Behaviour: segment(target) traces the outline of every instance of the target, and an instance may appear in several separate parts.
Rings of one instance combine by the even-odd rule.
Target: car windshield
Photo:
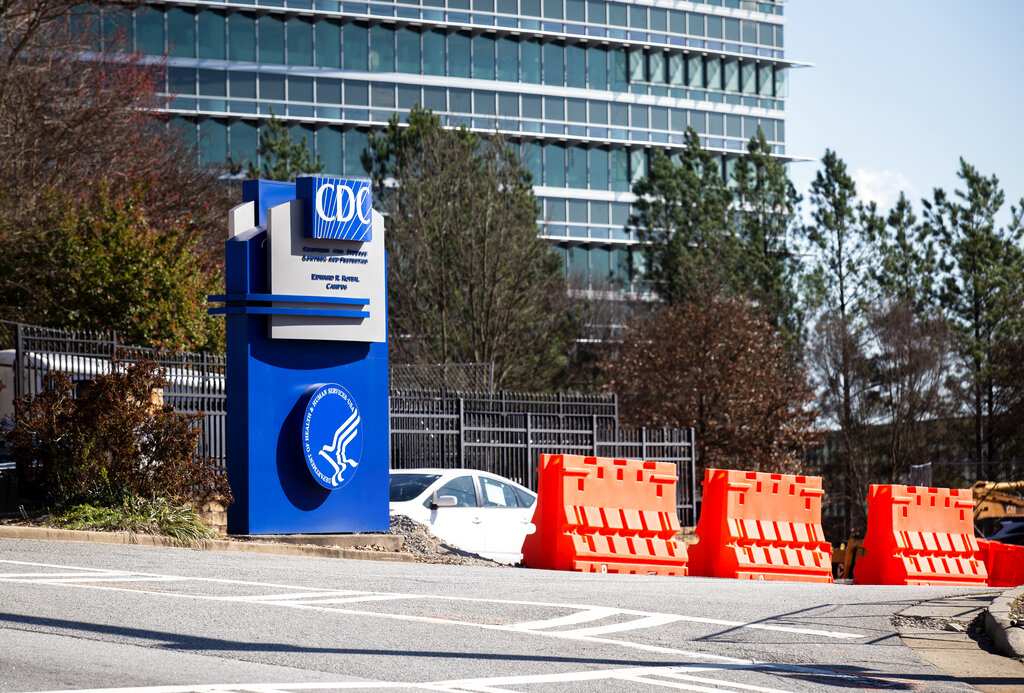
[[[403,502],[412,500],[418,496],[435,481],[439,478],[439,474],[391,474],[390,479],[390,502]]]

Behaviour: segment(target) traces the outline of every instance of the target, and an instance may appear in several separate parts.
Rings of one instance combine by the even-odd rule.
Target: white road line
[[[287,597],[292,595],[333,597],[340,594],[345,595],[346,591],[325,589],[317,593],[308,587],[252,582],[219,578],[187,577],[142,573],[123,573],[135,579],[143,577],[165,577],[206,583],[275,588],[296,591],[270,601],[256,594],[243,597],[215,595],[194,595],[152,590],[145,593],[180,598],[220,601],[250,601],[293,608],[318,610],[355,615],[453,625],[463,625],[533,634],[558,638],[582,639],[657,652],[685,653],[678,650],[597,637],[572,631],[525,630],[523,624],[495,625],[456,620],[341,609],[330,605],[319,606],[313,603],[296,603]],[[639,619],[668,618],[683,622],[701,623],[732,628],[744,628],[841,639],[864,638],[863,634],[832,631],[669,614],[663,614],[625,609],[612,610],[615,615],[634,616]],[[544,602],[394,593],[390,596],[396,599],[423,599],[490,604],[498,603],[549,608],[561,608],[591,615],[604,609],[593,605],[548,603]],[[97,570],[85,567],[0,560],[0,564],[29,565],[40,567],[50,567],[64,571],[73,570]],[[44,579],[18,581],[23,583],[66,584],[80,588],[117,590],[117,587],[75,582],[62,583],[55,581],[49,583]],[[572,614],[562,618],[572,619]],[[720,658],[725,662],[732,658]]]
[[[652,628],[676,622],[682,619],[678,616],[670,615],[654,615],[647,617],[625,622],[572,630],[562,632],[565,636],[585,637],[645,628]]]
[[[363,602],[405,600],[423,599],[425,596],[394,594],[373,594],[361,596],[332,598],[329,597],[324,599],[295,601],[293,600],[278,602],[265,602],[268,603],[288,605],[294,604],[299,605],[343,604]]]
[[[606,608],[595,608],[578,612],[564,616],[544,620],[520,623],[515,625],[514,628],[525,630],[540,630],[593,621],[612,616],[620,612],[618,610]]]
[[[277,594],[259,595],[249,595],[230,597],[226,597],[224,601],[253,602],[269,602],[280,603],[292,600],[296,600],[316,598],[346,597],[356,595],[370,594],[366,592],[343,590],[333,591],[303,592]]]
[[[7,582],[23,582],[56,584],[67,583],[90,582],[176,582],[188,581],[187,578],[175,576],[162,576],[125,574],[121,575],[96,575],[65,576],[38,578],[27,580],[21,580],[4,578],[0,581]]]
[[[116,573],[112,571],[102,570],[104,571],[88,572],[60,573],[54,573],[50,572],[46,573],[41,572],[31,573],[0,573],[0,579],[40,578],[82,577],[116,575],[128,574],[126,573]]]
[[[765,687],[735,682],[728,682],[710,678],[693,676],[672,671],[673,672],[659,672],[653,675],[666,678],[700,682],[708,682],[722,685],[726,685],[734,689],[746,691],[753,691],[759,693],[787,693],[784,689]]]

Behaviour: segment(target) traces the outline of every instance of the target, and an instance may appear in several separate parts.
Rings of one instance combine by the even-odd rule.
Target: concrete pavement
[[[1024,693],[1024,629],[1010,621],[1010,606],[1017,597],[1024,594],[1024,586],[1007,590],[995,589],[991,591],[923,602],[901,612],[896,618],[902,641],[921,657],[960,680],[981,690]],[[389,561],[416,562],[414,555],[400,551],[400,538],[383,535],[354,535],[346,537],[267,537],[209,541],[193,548],[209,550]],[[175,546],[179,544],[166,538],[147,535],[80,531],[22,526],[0,526],[0,538]],[[999,654],[984,649],[978,643],[986,639]],[[985,637],[979,637],[979,628],[983,628]],[[313,545],[314,541],[332,546]]]

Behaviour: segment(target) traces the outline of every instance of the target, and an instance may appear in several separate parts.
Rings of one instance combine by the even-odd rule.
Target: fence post
[[[532,415],[528,410],[526,413],[526,451],[527,455],[526,466],[526,473],[528,482],[527,486],[531,488],[536,488],[533,478],[534,472],[532,450],[533,452],[532,439]]]
[[[691,516],[691,525],[696,525],[698,519],[697,512],[697,496],[696,469],[695,428],[690,426],[689,431],[690,467],[689,473],[690,477],[691,492],[690,496],[691,500],[691,506],[690,510]]]
[[[646,427],[641,427],[641,459],[646,462],[648,458],[647,449],[647,438]]]
[[[591,415],[592,423],[591,431],[592,437],[592,446],[593,456],[595,457],[599,456],[598,449],[598,434],[597,417],[596,413]]]
[[[15,370],[15,376],[14,380],[15,388],[14,395],[16,399],[25,394],[25,381],[27,363],[23,364],[24,355],[23,332],[23,325],[20,323],[15,323],[15,360],[14,364]]]
[[[458,438],[459,460],[460,468],[465,468],[465,433],[464,410],[464,400],[461,396],[458,400]]]

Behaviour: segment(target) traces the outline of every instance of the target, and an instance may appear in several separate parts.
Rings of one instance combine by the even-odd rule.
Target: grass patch
[[[53,516],[49,522],[52,526],[74,530],[119,531],[166,536],[184,545],[191,545],[218,538],[217,532],[204,524],[194,508],[172,504],[163,499],[156,499],[152,501],[132,500],[119,507],[106,507],[88,504],[77,505],[62,513]]]

